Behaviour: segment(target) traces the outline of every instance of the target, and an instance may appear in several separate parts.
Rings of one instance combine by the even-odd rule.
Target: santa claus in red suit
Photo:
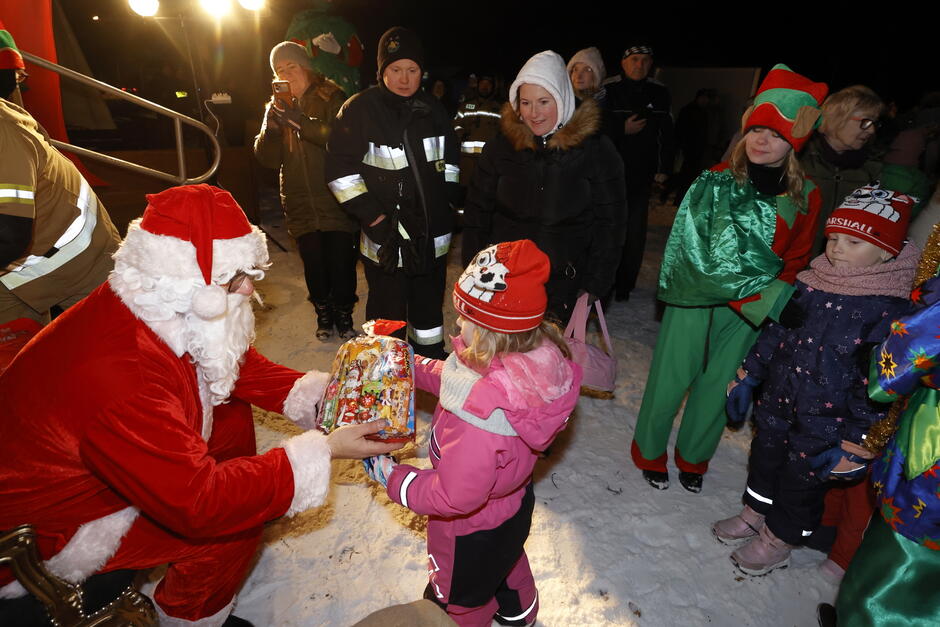
[[[26,523],[35,526],[41,555],[52,573],[77,584],[96,572],[170,565],[153,595],[162,625],[222,625],[225,621],[260,540],[263,522],[323,504],[328,491],[331,457],[365,457],[397,447],[363,439],[380,425],[346,427],[326,436],[310,430],[259,456],[256,452],[250,404],[280,413],[309,429],[323,394],[327,374],[314,371],[304,374],[270,362],[251,347],[255,322],[248,299],[269,262],[265,239],[227,192],[205,185],[176,187],[152,196],[142,218],[131,224],[108,281],[45,328],[20,352],[0,378],[3,418],[0,425],[0,530]],[[7,568],[0,569],[0,599],[26,594]]]

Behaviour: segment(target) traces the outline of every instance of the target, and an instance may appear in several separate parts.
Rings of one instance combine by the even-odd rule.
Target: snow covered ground
[[[814,626],[816,604],[834,599],[835,591],[814,569],[824,555],[806,548],[794,552],[790,568],[756,579],[741,577],[727,558],[731,550],[714,541],[709,524],[739,511],[750,432],[725,433],[700,494],[687,493],[674,477],[670,489],[661,493],[648,486],[630,461],[629,448],[658,329],[655,314],[654,288],[664,242],[675,209],[657,207],[651,214],[650,240],[638,289],[627,303],[613,303],[607,319],[619,363],[618,386],[614,400],[581,399],[571,424],[536,468],[536,506],[527,551],[541,595],[540,626],[551,627],[582,625],[689,626],[693,625]],[[333,484],[328,504],[316,511],[268,524],[262,551],[238,599],[236,613],[260,626],[348,626],[379,608],[420,598],[426,583],[424,519],[389,501],[381,490],[368,481],[358,462],[339,460],[333,462]],[[299,257],[270,246],[273,266],[260,286],[268,308],[258,313],[258,348],[268,357],[295,368],[328,370],[339,341],[316,342],[313,307],[307,302]],[[279,415],[257,412],[259,450],[266,450],[298,430]],[[435,399],[419,398],[419,431],[428,424]],[[420,435],[410,463],[428,465],[425,443]],[[268,231],[287,246],[290,238],[276,225]],[[444,329],[452,329],[455,316],[448,301]],[[456,278],[458,254],[452,252],[450,283]],[[363,322],[364,298],[355,311],[356,324]],[[367,293],[360,270],[359,295]]]

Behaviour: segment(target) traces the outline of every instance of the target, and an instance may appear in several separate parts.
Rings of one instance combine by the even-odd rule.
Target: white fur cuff
[[[329,491],[331,468],[331,453],[326,436],[317,431],[309,431],[285,441],[283,445],[292,467],[294,483],[294,495],[286,515],[290,516],[310,508],[317,507],[323,504]]]
[[[73,584],[79,584],[102,568],[116,552],[124,536],[129,530],[139,513],[137,508],[130,506],[106,516],[82,524],[59,553],[45,561],[45,565],[51,573]],[[15,598],[26,595],[26,589],[15,580],[0,589],[0,599]]]
[[[298,425],[308,430],[314,428],[319,405],[323,397],[330,378],[329,373],[311,370],[295,382],[283,405],[283,414]]]

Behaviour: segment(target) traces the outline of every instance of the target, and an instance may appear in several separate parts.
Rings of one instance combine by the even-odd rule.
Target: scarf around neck
[[[897,257],[884,263],[865,267],[834,267],[824,253],[816,257],[810,264],[810,268],[799,273],[797,279],[812,288],[836,294],[852,296],[888,296],[909,298],[920,252],[916,245],[908,242]]]

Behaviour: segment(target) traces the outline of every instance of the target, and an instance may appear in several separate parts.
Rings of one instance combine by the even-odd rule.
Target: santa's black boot
[[[334,324],[334,309],[332,303],[327,302],[313,302],[317,316],[317,325],[316,336],[318,340],[325,341],[332,337]]]

